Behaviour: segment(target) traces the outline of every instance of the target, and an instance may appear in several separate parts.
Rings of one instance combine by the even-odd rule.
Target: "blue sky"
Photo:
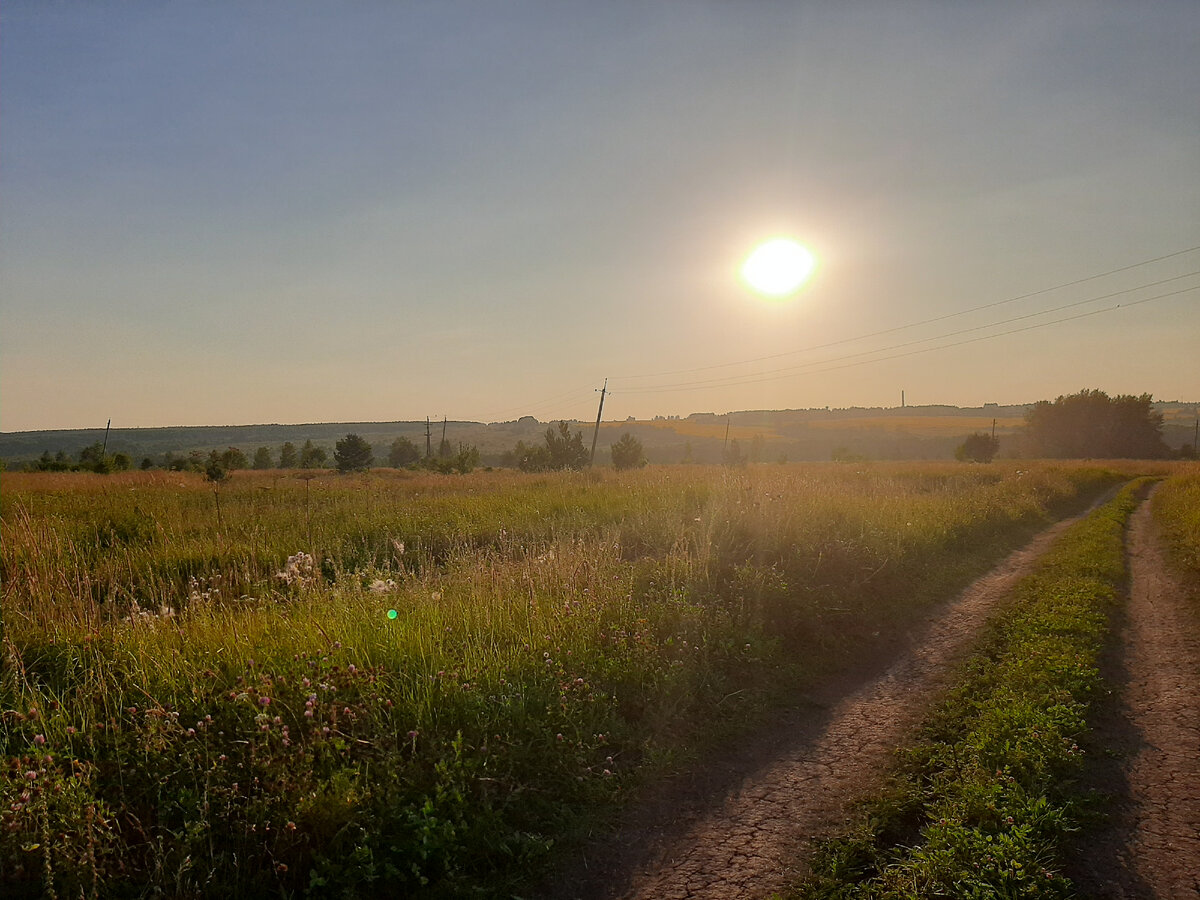
[[[911,403],[1024,402],[1091,387],[1168,399],[1200,399],[1200,250],[971,314],[965,311],[1200,245],[1200,6],[1193,2],[1028,4],[700,2],[351,3],[7,2],[0,16],[0,429],[247,423],[457,418],[594,417],[597,386],[611,378],[606,419],[754,408],[898,404],[901,388]],[[821,260],[814,279],[788,303],[766,302],[737,281],[737,268],[756,243],[783,233],[807,243]],[[937,347],[1033,325],[1045,326],[943,349]]]

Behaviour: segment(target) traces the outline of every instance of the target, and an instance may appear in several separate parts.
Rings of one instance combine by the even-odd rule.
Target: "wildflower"
[[[76,733],[76,729],[75,726],[67,726],[66,730],[68,734],[72,735]]]
[[[264,696],[259,697],[259,702],[261,706],[266,707],[270,705],[271,701],[270,697]]]
[[[35,735],[33,740],[36,745],[41,746],[45,744],[46,742],[45,736],[42,734]]]
[[[196,737],[196,729],[188,727],[186,734],[190,738]]]

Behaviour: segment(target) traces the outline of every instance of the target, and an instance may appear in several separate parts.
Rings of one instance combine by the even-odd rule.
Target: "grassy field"
[[[1152,502],[1153,511],[1174,563],[1193,589],[1193,593],[1200,600],[1200,464],[1182,465],[1177,475],[1164,483],[1156,493]]]
[[[526,888],[584,828],[601,821],[646,779],[661,775],[754,722],[784,689],[818,679],[861,656],[920,607],[946,596],[1040,525],[1121,477],[1091,465],[768,466],[735,471],[699,467],[537,476],[482,472],[455,478],[398,473],[302,480],[273,473],[238,475],[218,492],[198,478],[177,474],[5,475],[0,500],[4,628],[0,702],[0,879],[6,896],[248,896],[510,896]]]

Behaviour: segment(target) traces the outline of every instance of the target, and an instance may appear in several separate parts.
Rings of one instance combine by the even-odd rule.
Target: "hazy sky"
[[[1200,3],[607,2],[71,2],[4,0],[0,31],[0,429],[278,422],[595,417],[596,388],[610,378],[605,419],[739,409],[898,404],[902,388],[910,403],[1026,402],[1086,388],[1200,400],[1200,274],[1200,197]],[[738,265],[758,242],[784,233],[807,243],[821,260],[814,278],[790,302],[767,302],[739,283]],[[1127,271],[1011,302],[1000,302],[1129,265]]]

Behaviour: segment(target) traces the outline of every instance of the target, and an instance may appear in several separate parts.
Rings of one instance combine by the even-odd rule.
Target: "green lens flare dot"
[[[398,615],[397,609],[389,609],[387,612],[387,617],[392,620],[396,619]]]

